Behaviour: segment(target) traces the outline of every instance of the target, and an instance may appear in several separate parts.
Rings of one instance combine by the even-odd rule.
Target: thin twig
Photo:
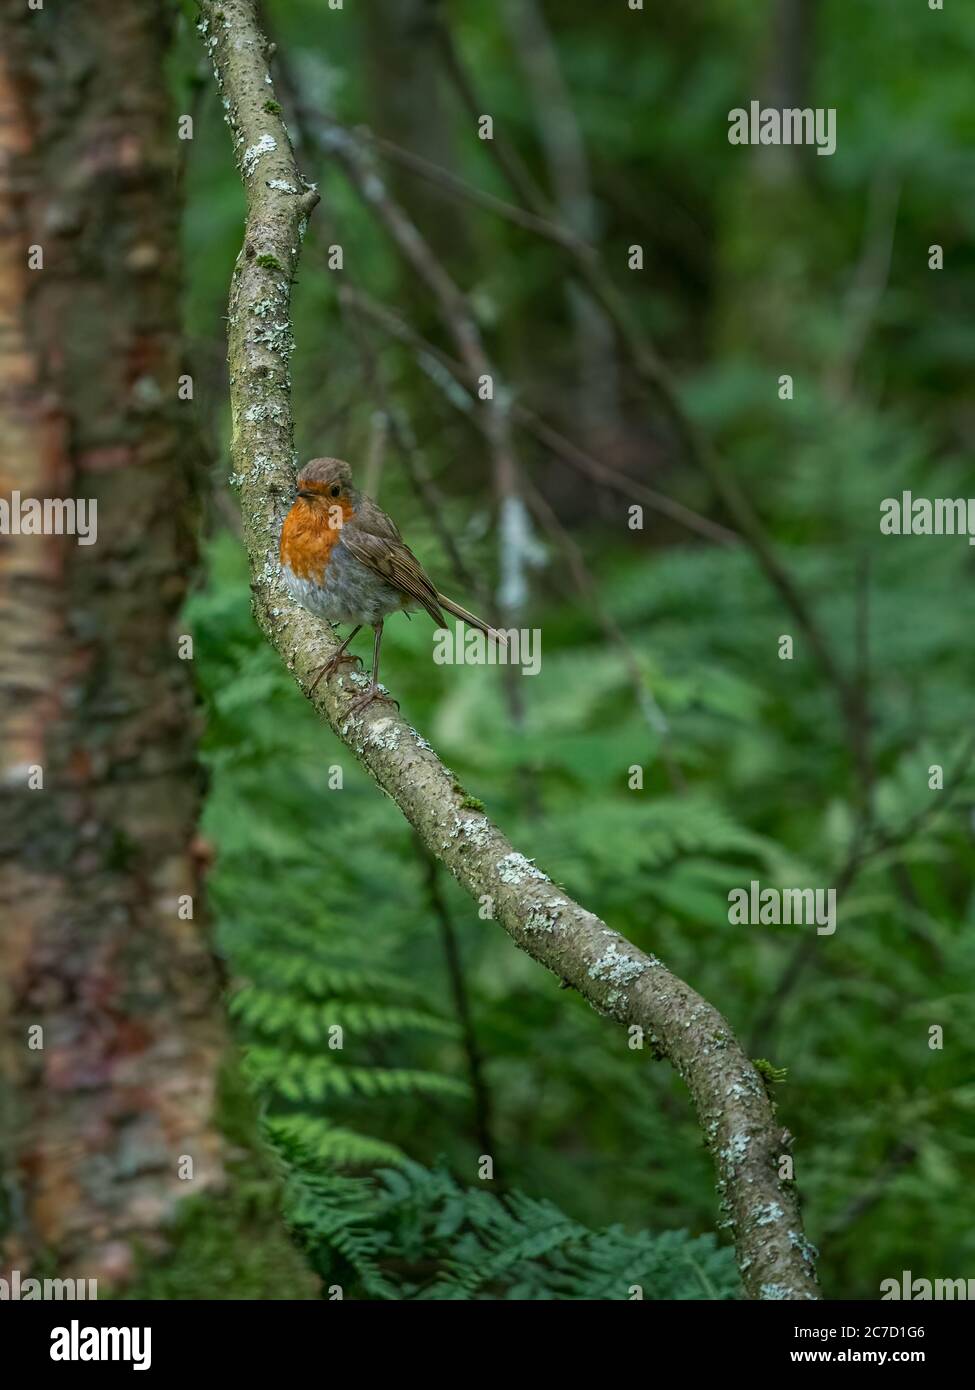
[[[961,787],[967,772],[975,757],[975,732],[966,741],[947,779],[943,795],[930,803],[899,827],[881,827],[858,817],[851,847],[836,882],[836,903],[840,902],[866,867],[881,854],[907,844],[931,822],[948,809]],[[761,1015],[755,1023],[749,1046],[750,1056],[767,1050],[777,1019],[786,1000],[792,993],[805,968],[816,957],[817,937],[806,937],[794,947]]]
[[[437,860],[417,836],[417,845],[425,866],[427,894],[440,930],[449,982],[460,1029],[472,1091],[474,1132],[482,1154],[493,1157],[494,1181],[500,1183],[498,1150],[492,1127],[492,1107],[490,1094],[484,1075],[483,1059],[477,1039],[456,931],[441,887]]]
[[[838,664],[810,606],[776,552],[754,510],[713,445],[683,408],[677,383],[639,325],[596,253],[572,242],[562,242],[583,282],[588,286],[609,317],[639,379],[654,394],[674,432],[682,453],[707,477],[770,582],[797,621],[838,700],[850,748],[856,749],[859,734],[858,710],[852,684]],[[496,130],[494,139],[483,142],[519,195],[535,215],[555,220],[547,202]],[[450,31],[441,4],[433,9],[446,68],[467,108],[473,112],[485,109]]]
[[[654,490],[596,458],[570,440],[533,411],[516,400],[511,405],[512,420],[540,443],[583,475],[610,488],[630,502],[635,499],[686,528],[717,544],[732,545],[740,541],[736,533],[704,517],[671,498]],[[423,337],[395,312],[361,291],[348,288],[345,292],[360,310],[385,330],[389,335],[446,372],[471,396],[476,384],[475,379],[466,367]]]
[[[660,744],[661,756],[672,788],[683,795],[687,790],[687,783],[672,750],[669,724],[651,691],[630,644],[619,625],[600,599],[597,585],[576,542],[559,520],[556,512],[533,484],[526,482],[525,487],[529,503],[562,551],[576,586],[610,642],[618,648],[626,665],[639,709]]]

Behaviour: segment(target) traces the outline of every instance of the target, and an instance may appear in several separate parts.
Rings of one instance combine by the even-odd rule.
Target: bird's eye
[[[330,495],[333,497],[338,497],[341,489],[339,484],[334,484],[330,490]]]

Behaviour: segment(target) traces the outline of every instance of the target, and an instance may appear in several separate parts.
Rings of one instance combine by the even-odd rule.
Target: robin
[[[306,464],[297,477],[297,496],[282,525],[279,554],[285,586],[292,597],[315,616],[334,624],[356,624],[331,659],[317,672],[312,691],[323,677],[330,678],[345,657],[346,649],[365,623],[372,626],[375,634],[372,676],[369,688],[349,709],[352,714],[378,698],[379,662],[384,619],[390,613],[424,608],[439,627],[446,627],[444,610],[503,644],[505,638],[497,630],[438,591],[402,538],[396,524],[374,501],[354,487],[349,464],[334,458],[317,458]]]

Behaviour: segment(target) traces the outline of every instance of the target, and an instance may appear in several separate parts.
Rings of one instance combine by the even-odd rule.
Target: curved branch
[[[570,897],[512,846],[483,812],[470,808],[465,792],[426,741],[389,706],[377,703],[351,718],[347,707],[363,675],[354,671],[319,687],[310,697],[315,707],[400,809],[426,846],[477,901],[492,903],[493,915],[520,948],[572,986],[602,1015],[641,1031],[655,1051],[674,1066],[690,1091],[714,1163],[724,1210],[734,1235],[744,1285],[753,1298],[808,1299],[819,1297],[810,1247],[803,1236],[794,1184],[779,1179],[780,1162],[792,1139],[777,1121],[763,1082],[718,1012],[653,956],[645,954]],[[318,197],[299,174],[268,75],[266,44],[257,25],[253,0],[200,0],[202,33],[222,90],[246,197],[246,228],[230,292],[229,348],[234,464],[239,485],[256,620],[307,696],[316,670],[336,649],[332,633],[289,599],[280,583],[276,550],[279,528],[292,495],[295,464],[288,360],[291,348],[290,289],[307,215]]]

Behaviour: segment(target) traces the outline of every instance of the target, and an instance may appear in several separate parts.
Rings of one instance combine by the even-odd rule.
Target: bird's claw
[[[356,662],[358,658],[346,651],[342,651],[325,663],[318,671],[312,684],[309,689],[310,696],[322,679],[330,680],[343,662]]]
[[[352,703],[347,712],[347,717],[351,717],[378,699],[385,699],[391,701],[399,711],[399,702],[388,695],[378,683],[372,683],[367,690]]]

